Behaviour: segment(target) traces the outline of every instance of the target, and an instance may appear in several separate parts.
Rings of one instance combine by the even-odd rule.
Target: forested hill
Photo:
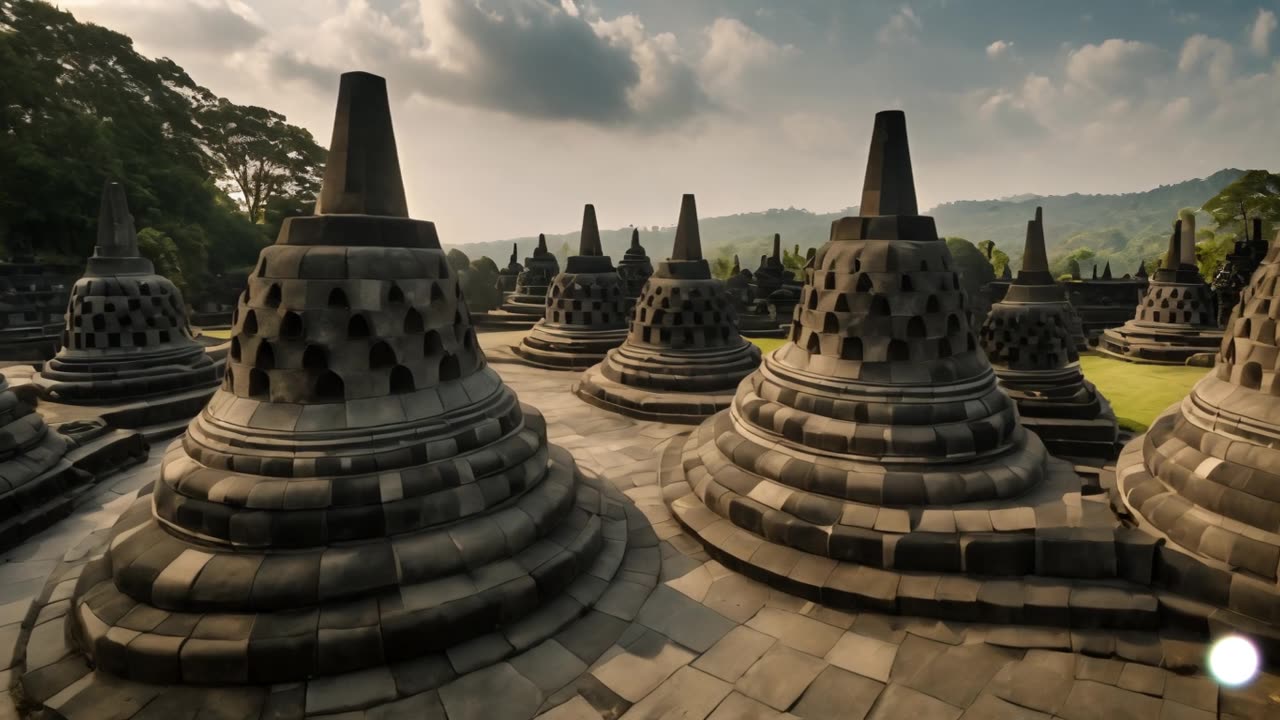
[[[87,22],[40,0],[0,0],[0,179],[0,248],[6,256],[34,255],[41,259],[77,263],[92,252],[101,189],[106,178],[122,181],[139,233],[140,248],[195,301],[204,286],[219,283],[217,276],[251,264],[285,216],[311,211],[325,153],[305,129],[287,124],[283,116],[264,108],[237,106],[199,85],[172,60],[147,58],[137,52],[128,36]]]
[[[940,234],[978,242],[989,239],[1015,259],[1020,257],[1027,221],[1033,217],[1036,205],[1044,207],[1046,239],[1050,256],[1055,258],[1084,247],[1097,253],[1100,262],[1111,260],[1119,272],[1132,272],[1141,261],[1165,250],[1170,225],[1182,207],[1199,207],[1245,172],[1237,169],[1223,169],[1206,178],[1189,180],[1141,192],[1111,195],[1020,196],[1009,199],[944,203],[926,212],[935,218]],[[814,247],[826,242],[832,220],[856,212],[856,207],[823,215],[793,208],[700,219],[700,232],[707,257],[740,256],[743,266],[753,269],[770,246],[773,233],[781,233],[783,247]],[[536,234],[511,240],[468,244],[457,246],[472,257],[487,255],[505,266],[513,242],[518,243],[521,263],[536,243]],[[641,229],[641,242],[652,259],[667,257],[674,237],[674,226]],[[629,244],[631,229],[601,231],[605,252],[618,260]],[[577,231],[547,234],[549,249],[561,255],[565,245],[576,250],[578,235]],[[1201,214],[1202,227],[1209,225],[1209,217]]]

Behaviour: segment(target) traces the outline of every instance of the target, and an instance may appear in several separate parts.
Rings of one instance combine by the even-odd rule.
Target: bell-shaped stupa
[[[467,658],[466,668],[484,667],[546,638],[592,605],[606,581],[574,582],[589,572],[611,578],[627,536],[626,519],[605,515],[610,495],[579,473],[569,452],[549,444],[539,411],[522,404],[484,360],[460,288],[431,223],[408,216],[384,79],[363,72],[342,75],[332,142],[315,216],[287,219],[275,244],[264,249],[235,314],[233,356],[224,383],[184,436],[168,449],[154,485],[117,523],[105,555],[86,566],[71,598],[69,636],[97,670],[84,681],[95,683],[105,674],[165,685],[220,685],[229,693],[246,686],[299,681],[369,669],[354,681],[384,683],[374,695],[386,700],[435,686],[419,665],[411,691],[392,681],[416,672],[402,664],[474,640],[485,649]]]
[[[1042,531],[1061,539],[1096,530],[1105,534],[1111,552],[1111,527],[1079,509],[1080,479],[1067,463],[1050,458],[1038,437],[1021,426],[1014,402],[1003,392],[967,321],[967,304],[955,264],[931,217],[918,214],[903,112],[877,113],[859,216],[833,221],[829,242],[818,249],[790,329],[790,342],[765,356],[760,368],[742,382],[731,407],[667,446],[659,471],[664,497],[678,520],[722,563],[785,590],[829,604],[890,610],[919,610],[900,601],[911,579],[915,600],[932,608],[945,603],[936,573],[1013,576],[1067,574],[1092,565],[1077,542],[1037,544]]]
[[[1073,335],[1073,315],[1064,288],[1053,279],[1048,267],[1041,209],[1037,207],[1035,219],[1028,222],[1022,267],[1002,300],[993,305],[979,333],[980,343],[994,369],[1001,387],[1016,401],[1023,425],[1037,434],[1051,453],[1065,457],[1098,460],[1114,459],[1119,449],[1117,420],[1105,398],[1084,377],[1079,364],[1078,342]]]
[[[1277,568],[1280,563],[1280,342],[1276,331],[1280,308],[1280,238],[1278,234],[1233,311],[1215,359],[1214,369],[1194,386],[1189,395],[1154,421],[1146,433],[1126,445],[1116,465],[1116,490],[1140,526],[1168,542],[1174,560],[1188,554],[1202,566],[1192,570],[1181,566],[1163,575],[1170,589],[1272,624],[1280,623],[1280,591]],[[1161,281],[1158,272],[1152,287]]]
[[[559,265],[555,255],[547,249],[545,235],[540,233],[533,254],[525,259],[523,270],[518,274],[514,290],[500,308],[506,312],[537,317],[542,317],[546,310],[548,290],[553,280],[559,273]]]
[[[624,284],[624,292],[627,299],[632,304],[639,298],[646,282],[655,270],[644,248],[640,243],[638,229],[633,229],[630,245],[617,265],[617,271]]]
[[[609,352],[603,361],[585,372],[575,388],[578,395],[592,404],[637,418],[670,422],[695,423],[728,407],[741,380],[760,364],[760,350],[740,336],[736,324],[736,314],[721,282],[712,278],[708,263],[702,255],[694,195],[686,194],[683,199],[671,258],[663,261],[647,282],[633,313],[626,342]]]
[[[512,250],[507,266],[499,270],[499,275],[496,287],[505,301],[506,295],[514,291],[520,274],[524,268],[518,261],[518,247],[517,243],[513,243]]]
[[[179,431],[183,423],[201,410],[215,389],[223,369],[192,336],[181,293],[171,281],[156,274],[152,262],[140,255],[133,220],[127,206],[124,189],[119,183],[108,181],[104,187],[99,214],[97,244],[84,274],[73,286],[67,308],[62,348],[31,380],[44,399],[71,405],[136,405],[133,410],[104,414],[113,425]]]
[[[1202,277],[1195,263],[1194,215],[1176,220],[1163,266],[1151,278],[1132,319],[1120,327],[1105,330],[1100,337],[1099,350],[1109,355],[1134,362],[1157,364],[1183,364],[1193,355],[1212,351],[1222,341],[1223,333],[1216,323],[1213,293]]]
[[[549,290],[544,316],[513,350],[521,358],[530,364],[551,369],[583,369],[600,362],[608,351],[619,346],[627,337],[628,301],[624,293],[623,282],[609,257],[603,254],[594,206],[587,204],[584,210],[579,253],[568,258],[564,271],[555,277]]]

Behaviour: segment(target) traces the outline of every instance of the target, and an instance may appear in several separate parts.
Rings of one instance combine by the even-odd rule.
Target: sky
[[[906,112],[921,208],[949,201],[1037,194],[1133,192],[1210,174],[1225,167],[1280,168],[1280,2],[1141,0],[921,0],[909,3],[818,0],[60,0],[59,7],[131,36],[142,54],[171,57],[199,83],[236,103],[269,106],[329,144],[339,73],[359,69],[387,77],[411,216],[436,222],[444,243],[460,244],[576,229],[584,202],[595,203],[602,228],[675,224],[682,193],[693,192],[704,217],[795,206],[826,213],[857,204],[874,113],[899,108]]]

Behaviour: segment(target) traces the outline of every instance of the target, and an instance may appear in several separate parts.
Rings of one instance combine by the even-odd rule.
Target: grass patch
[[[1206,368],[1136,364],[1098,355],[1082,355],[1080,361],[1084,374],[1110,402],[1121,426],[1127,430],[1144,431],[1158,415],[1188,394],[1193,385],[1210,371]]]
[[[1144,431],[1158,415],[1189,393],[1191,387],[1210,370],[1204,368],[1135,364],[1098,355],[1085,355],[1080,358],[1082,370],[1086,376],[1110,402],[1122,428],[1137,432]],[[765,354],[785,344],[788,340],[776,338],[747,338]]]
[[[222,329],[204,329],[200,332],[205,336],[223,340],[230,339],[231,335],[231,328],[224,328]]]

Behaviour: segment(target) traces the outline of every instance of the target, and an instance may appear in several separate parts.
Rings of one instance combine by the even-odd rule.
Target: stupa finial
[[[602,256],[603,254],[599,229],[593,204],[585,204],[580,240],[579,256]]]
[[[1173,231],[1170,238],[1168,250],[1165,257],[1164,268],[1171,270],[1177,270],[1182,264],[1181,252],[1182,246],[1182,230],[1183,226],[1181,218],[1175,222]]]
[[[1023,258],[1020,275],[1031,273],[1048,275],[1049,271],[1045,242],[1042,208],[1037,206],[1034,219],[1028,222],[1025,241]]]
[[[98,222],[97,245],[95,249],[95,257],[138,257],[139,253],[136,232],[133,219],[128,207],[124,188],[119,182],[107,180],[102,191]]]
[[[698,260],[703,259],[695,198],[694,194],[683,194],[681,206],[672,255],[672,260]]]
[[[409,217],[392,124],[385,78],[365,72],[348,72],[341,76],[333,133],[315,214],[356,214],[401,217]]]
[[[904,113],[899,110],[879,111],[875,117],[873,133],[868,159],[859,214],[865,216],[897,215],[914,216],[919,214],[915,192]]]

